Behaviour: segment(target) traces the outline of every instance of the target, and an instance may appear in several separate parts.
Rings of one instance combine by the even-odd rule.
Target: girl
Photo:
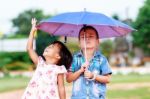
[[[47,47],[45,49],[43,55],[45,59],[45,60],[38,56],[36,52],[33,49],[33,44],[34,34],[36,31],[36,20],[34,17],[32,20],[32,27],[29,37],[27,45],[27,51],[31,59],[36,66],[37,64],[37,67],[34,74],[27,87],[22,98],[23,99],[66,99],[66,96],[64,84],[64,73],[66,73],[66,69],[68,69],[71,63],[72,59],[72,55],[64,44],[58,41],[56,41],[51,44]]]
[[[79,35],[79,40],[81,51],[77,52],[73,57],[73,61],[68,73],[67,78],[67,82],[73,82],[72,94],[71,99],[105,99],[106,87],[106,83],[109,83],[110,81],[111,73],[112,73],[107,60],[105,56],[102,55],[98,49],[99,45],[99,37],[98,33],[95,28],[94,28],[91,26],[85,26],[80,30]],[[86,45],[86,54],[85,51],[85,43]],[[87,57],[84,57],[85,56]]]

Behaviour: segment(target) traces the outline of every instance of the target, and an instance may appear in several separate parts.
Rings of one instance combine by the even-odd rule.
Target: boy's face
[[[87,29],[84,33],[84,31],[81,31],[79,38],[80,45],[81,49],[84,49],[85,45],[84,44],[84,34],[85,36],[86,48],[89,49],[93,48],[92,49],[94,48],[95,50],[98,46],[99,42],[99,40],[96,35],[95,31],[91,29]]]
[[[45,57],[49,57],[58,58],[59,56],[59,50],[60,52],[59,48],[60,49],[58,44],[51,44],[45,48],[43,55]]]

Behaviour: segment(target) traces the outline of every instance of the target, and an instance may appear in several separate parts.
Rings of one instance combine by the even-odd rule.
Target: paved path
[[[13,91],[2,93],[0,93],[0,99],[21,99],[21,97],[24,91],[25,90],[21,89],[19,90]],[[66,86],[66,96],[67,98],[65,99],[70,99],[69,96],[70,98],[71,92],[71,86]]]
[[[0,99],[21,99],[21,96],[24,90],[15,90],[17,91],[13,91],[2,93],[0,95]]]

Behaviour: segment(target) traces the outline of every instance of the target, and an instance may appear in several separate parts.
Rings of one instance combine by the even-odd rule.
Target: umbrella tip
[[[84,8],[84,12],[86,12],[86,8]]]

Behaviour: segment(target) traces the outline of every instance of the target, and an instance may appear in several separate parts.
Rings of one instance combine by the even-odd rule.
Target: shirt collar
[[[93,59],[94,58],[96,58],[101,56],[101,54],[100,50],[96,50],[94,53]],[[83,57],[83,54],[81,50],[76,54],[78,57]]]

